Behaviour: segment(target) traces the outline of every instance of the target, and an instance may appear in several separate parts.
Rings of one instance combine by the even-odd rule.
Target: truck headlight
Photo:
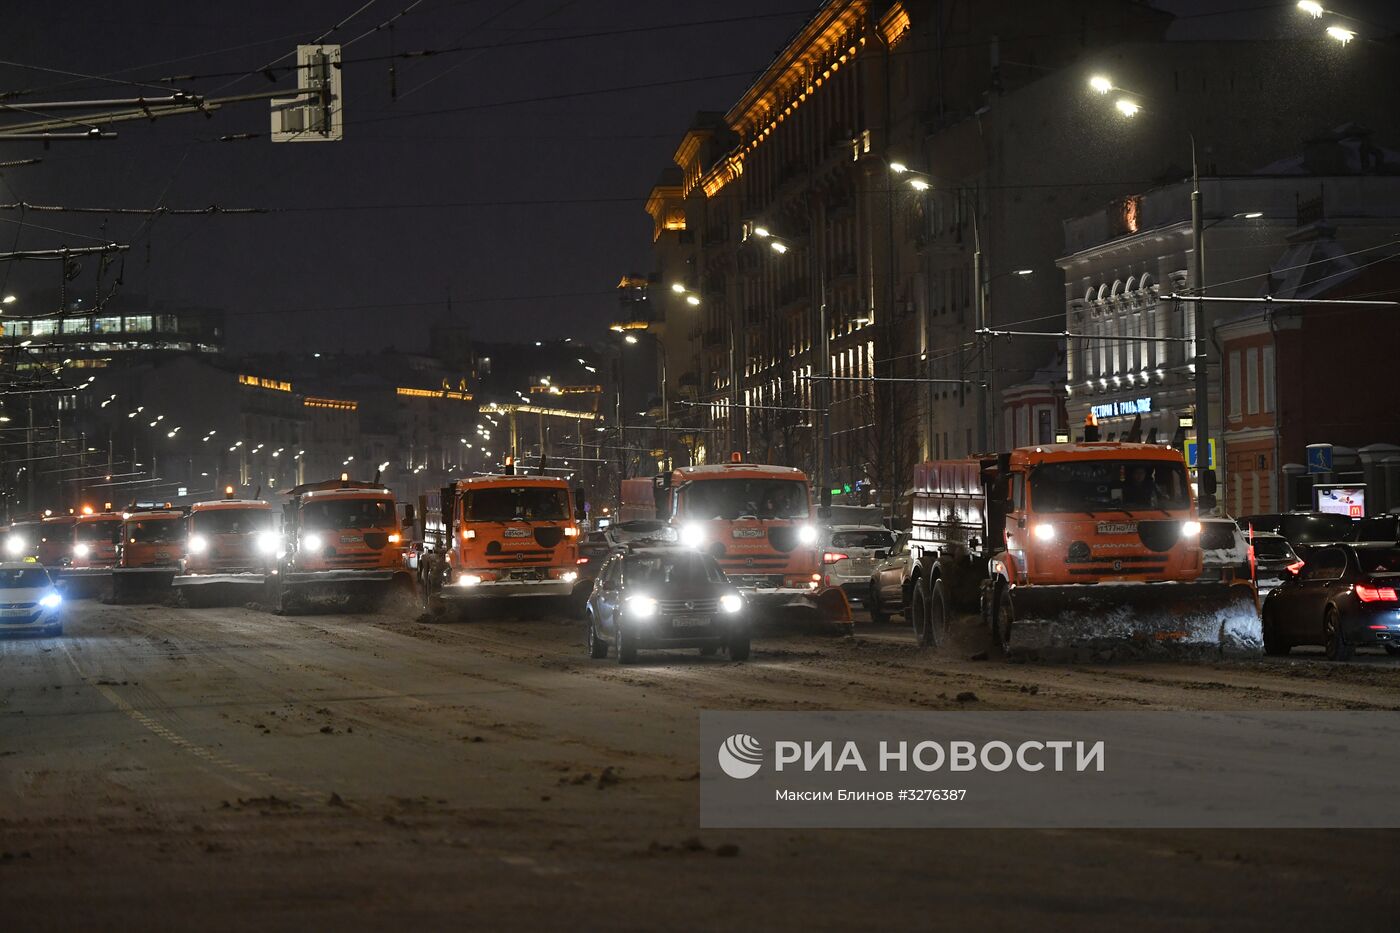
[[[810,525],[799,526],[797,534],[799,542],[804,545],[811,545],[816,543],[818,537],[816,528]]]
[[[22,537],[12,535],[5,540],[5,551],[11,555],[18,555],[25,550],[26,544]]]
[[[88,556],[90,552],[90,547],[85,543],[79,543],[74,545],[73,552],[75,557],[84,558]]]
[[[703,526],[696,524],[687,524],[681,528],[679,538],[682,545],[688,547],[697,548],[703,545],[706,539],[706,535]]]
[[[457,585],[465,587],[471,587],[479,585],[483,580],[479,575],[471,574],[462,574],[457,581]]]
[[[561,580],[568,583],[574,582],[578,577],[577,571],[566,571],[559,576]]]
[[[727,613],[732,614],[738,613],[743,609],[744,603],[742,597],[737,594],[729,593],[721,596],[720,601],[721,608]]]
[[[269,531],[264,531],[257,534],[255,545],[258,552],[264,554],[272,554],[277,551],[280,543],[280,537],[277,532]]]
[[[201,535],[192,535],[188,541],[188,546],[190,554],[203,554],[208,548],[208,539]]]
[[[1045,542],[1049,542],[1054,540],[1056,536],[1056,531],[1054,525],[1041,523],[1034,526],[1033,531],[1033,535],[1038,541]]]
[[[1200,536],[1201,528],[1199,521],[1189,520],[1182,523],[1181,531],[1182,537],[1188,538]]]
[[[40,599],[40,606],[46,609],[53,609],[58,607],[62,601],[62,597],[57,593],[48,593]]]
[[[654,598],[647,596],[634,596],[626,599],[626,608],[629,615],[635,618],[649,618],[655,615],[657,608],[657,602]]]
[[[309,550],[319,550],[323,543],[320,534],[314,533],[308,533],[303,536],[302,543],[303,547]]]

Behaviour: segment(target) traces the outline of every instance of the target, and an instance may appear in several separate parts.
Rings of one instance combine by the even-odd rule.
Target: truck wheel
[[[1330,660],[1344,662],[1351,659],[1354,647],[1346,643],[1342,632],[1341,621],[1336,609],[1328,608],[1324,624],[1324,642],[1326,655]]]
[[[933,584],[926,607],[930,634],[928,644],[936,648],[947,642],[950,634],[952,618],[952,610],[948,594],[948,587],[942,579],[936,579]]]
[[[989,632],[992,652],[1001,657],[1009,656],[1011,648],[1011,637],[1015,622],[1014,605],[1008,587],[1003,583],[997,583],[993,591],[989,617]]]
[[[929,631],[927,623],[929,594],[925,581],[922,577],[914,583],[910,601],[909,620],[917,642],[921,646],[930,646],[928,641]]]

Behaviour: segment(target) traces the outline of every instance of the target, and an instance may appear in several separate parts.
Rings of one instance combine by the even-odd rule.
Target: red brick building
[[[1307,444],[1326,443],[1358,450],[1373,444],[1400,442],[1400,407],[1397,403],[1395,374],[1400,355],[1400,308],[1384,306],[1288,305],[1262,303],[1219,324],[1214,331],[1222,351],[1226,499],[1221,505],[1233,515],[1275,511],[1291,504],[1284,490],[1286,464],[1304,464]],[[1280,298],[1400,300],[1400,260],[1382,249],[1348,256],[1323,228],[1301,234],[1276,265],[1268,293]]]

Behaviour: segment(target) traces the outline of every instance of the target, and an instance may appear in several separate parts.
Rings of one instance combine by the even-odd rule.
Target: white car
[[[887,557],[897,544],[895,533],[880,525],[836,525],[825,529],[820,540],[820,549],[822,556],[822,569],[825,585],[843,588],[849,600],[865,603],[870,593],[869,583],[877,562]]]
[[[0,633],[41,633],[45,635],[60,635],[63,629],[62,607],[63,599],[46,569],[36,562],[0,562]]]

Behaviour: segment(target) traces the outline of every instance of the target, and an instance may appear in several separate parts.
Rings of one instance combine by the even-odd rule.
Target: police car
[[[48,635],[60,635],[63,629],[63,599],[47,569],[32,558],[25,561],[9,561],[0,563],[0,633],[32,633]]]

